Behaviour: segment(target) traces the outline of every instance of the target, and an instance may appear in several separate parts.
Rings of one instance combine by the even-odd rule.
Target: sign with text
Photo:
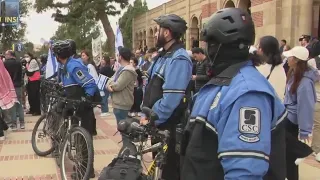
[[[19,24],[19,0],[4,0],[6,1],[2,1],[1,6],[2,6],[1,9],[2,10],[0,19],[1,23],[5,26],[15,26]]]

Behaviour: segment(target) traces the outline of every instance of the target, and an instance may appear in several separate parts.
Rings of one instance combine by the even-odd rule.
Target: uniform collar
[[[168,50],[164,50],[164,49],[160,52],[160,56],[162,57],[166,57],[170,56],[177,50],[184,47],[183,44],[182,44],[178,42],[174,42],[169,48]]]
[[[219,86],[229,86],[234,76],[236,76],[240,69],[244,66],[248,66],[253,65],[252,61],[244,61],[230,66],[226,69],[221,72],[221,73],[214,77],[210,79],[210,81],[206,84],[211,84]]]

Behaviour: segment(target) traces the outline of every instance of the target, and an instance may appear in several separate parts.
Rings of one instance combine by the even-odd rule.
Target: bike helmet
[[[180,37],[186,32],[187,28],[187,25],[186,27],[187,22],[185,20],[178,16],[174,14],[168,14],[166,15],[162,15],[157,18],[154,19],[154,20],[160,27],[168,29],[175,35],[176,35],[178,39]]]
[[[255,29],[253,20],[249,13],[244,10],[237,8],[226,8],[220,10],[211,16],[205,26],[201,33],[202,40],[206,42],[220,44],[224,44],[241,43],[245,45],[253,45],[255,40]]]
[[[69,42],[71,46],[71,50],[73,51],[71,51],[73,56],[75,53],[76,55],[76,44],[74,40],[70,39],[66,40],[69,41]]]
[[[67,58],[73,55],[72,53],[72,49],[69,41],[58,41],[54,43],[52,49],[55,55],[61,58]]]

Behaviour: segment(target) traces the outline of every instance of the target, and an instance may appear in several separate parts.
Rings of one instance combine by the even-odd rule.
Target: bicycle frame
[[[159,165],[159,163],[157,163],[158,158],[157,160],[158,153],[157,155],[154,160],[153,160],[151,164],[147,170],[147,175],[150,176],[154,176],[155,178],[155,175],[158,177],[162,175],[157,175],[157,173],[154,173],[159,171],[158,168],[160,168]],[[168,147],[167,143],[166,145],[164,145],[162,150],[164,154],[167,152]]]

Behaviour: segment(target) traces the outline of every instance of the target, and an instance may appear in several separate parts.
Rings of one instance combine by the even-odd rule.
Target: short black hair
[[[286,44],[288,42],[284,39],[281,40],[281,41]]]
[[[150,48],[148,51],[148,53],[153,53],[157,51],[157,49],[153,47],[154,48]]]
[[[204,54],[204,53],[203,49],[196,47],[194,48],[192,48],[192,54],[201,54],[199,53],[203,54]]]
[[[130,49],[123,47],[121,48],[119,48],[119,55],[125,60],[129,62],[132,55],[132,53]]]
[[[131,57],[131,61],[132,59],[133,61],[136,65],[138,65],[138,61],[139,62],[137,58],[135,57]]]
[[[310,39],[311,41],[311,36],[309,35],[302,35],[299,39],[299,41],[302,41],[304,38],[309,44]]]

